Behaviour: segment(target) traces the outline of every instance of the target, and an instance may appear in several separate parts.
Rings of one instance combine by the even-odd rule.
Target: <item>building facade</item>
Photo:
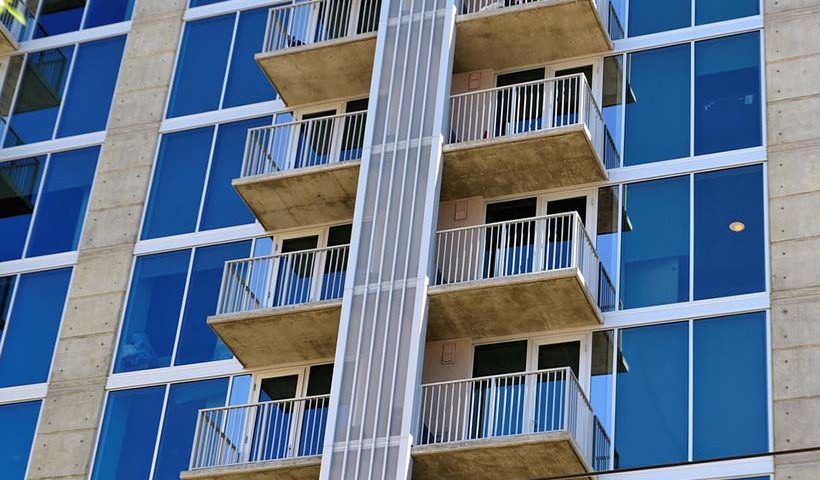
[[[595,478],[607,480],[813,480],[820,477],[820,452],[787,453],[820,446],[820,323],[819,222],[813,212],[820,196],[820,2],[814,0],[310,0],[15,0],[26,24],[0,13],[0,445],[0,477],[7,479],[500,479]]]

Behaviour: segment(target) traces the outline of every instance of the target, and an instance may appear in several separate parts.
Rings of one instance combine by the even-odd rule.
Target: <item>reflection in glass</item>
[[[39,38],[79,30],[85,8],[86,0],[43,0],[38,19],[37,20],[37,27],[34,34],[34,38]]]
[[[624,59],[622,55],[604,58],[602,105],[602,112],[607,129],[606,134],[610,136],[610,140],[606,145],[612,145],[614,152],[608,147],[605,151],[606,156],[619,155],[622,130],[622,116],[624,105],[623,93]],[[618,164],[619,161],[605,159],[604,164],[609,165]],[[628,97],[631,92],[627,92]]]
[[[760,4],[759,0],[723,0],[719,1],[711,0],[696,0],[695,17],[695,24],[699,25],[726,20],[751,16],[759,14],[759,10]]]
[[[671,30],[691,26],[691,0],[667,0],[663,1],[651,0],[629,0],[629,16],[628,21],[630,37]],[[710,0],[715,3],[722,5],[723,1]]]
[[[252,440],[250,447],[250,458],[254,461],[262,461],[279,459],[287,456],[292,446],[294,405],[290,402],[271,404],[256,410],[265,414],[256,416],[254,422]],[[291,399],[296,397],[298,380],[296,375],[282,377],[266,378],[261,381],[258,402],[264,402]]]
[[[590,401],[594,412],[600,419],[605,431],[611,436],[613,426],[611,413],[612,401],[612,387],[614,378],[613,371],[614,334],[612,330],[594,332],[592,336],[591,377]]]
[[[598,192],[598,204],[596,250],[600,258],[602,271],[599,288],[599,298],[606,298],[606,292],[610,290],[611,286],[617,285],[618,221],[618,210],[620,206],[620,191],[618,186],[601,187]],[[615,310],[618,305],[601,305],[608,310]]]
[[[46,162],[44,157],[29,158],[0,163],[0,232],[2,232],[2,241],[0,241],[0,261],[11,260],[21,258],[36,202],[40,182]]]
[[[0,424],[2,428],[0,432],[0,442],[3,446],[3,453],[0,457],[0,472],[3,472],[3,478],[7,480],[23,480],[26,476],[26,472],[28,465],[41,405],[41,400],[28,402],[0,405]]]
[[[224,98],[223,108],[231,107],[272,100],[276,99],[276,93],[254,59],[254,55],[260,51],[263,44],[269,8],[264,8],[240,12],[229,69]]]

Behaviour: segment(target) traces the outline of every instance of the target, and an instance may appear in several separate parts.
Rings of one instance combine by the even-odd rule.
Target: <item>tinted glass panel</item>
[[[219,105],[235,18],[234,14],[187,23],[181,46],[168,113],[168,118],[218,109]]]
[[[212,4],[214,3],[218,3],[227,0],[190,0],[190,2],[189,7],[193,8],[194,7]]]
[[[71,275],[71,268],[56,270],[27,274],[20,277],[16,295],[0,357],[0,387],[5,387],[47,382]]]
[[[240,13],[226,89],[223,107],[230,107],[276,99],[275,91],[254,59],[254,55],[260,52],[264,41],[264,36],[268,15],[269,8],[264,8]]]
[[[690,185],[688,176],[660,180],[624,186],[624,210],[622,219],[621,262],[621,301],[624,308],[633,308],[686,301],[689,299],[689,191]]]
[[[0,337],[2,337],[2,332],[5,328],[7,320],[7,316],[9,309],[16,278],[15,276],[7,276],[5,277],[0,277]]]
[[[199,248],[196,251],[190,278],[177,355],[176,364],[186,364],[231,358],[231,353],[207,324],[207,317],[215,313],[225,261],[248,257],[250,253],[250,241]]]
[[[605,57],[604,62],[603,89],[602,100],[602,112],[607,129],[607,134],[610,135],[614,151],[606,150],[605,165],[618,165],[621,159],[612,158],[620,149],[621,136],[623,131],[622,118],[624,104],[623,93],[624,71],[624,56],[620,55],[613,57]]]
[[[36,219],[27,253],[27,257],[76,250],[85,216],[99,153],[99,146],[86,149],[53,154],[49,162],[49,167],[39,203]]]
[[[624,164],[633,165],[684,157],[690,154],[690,45],[681,45],[635,53],[628,55],[628,66]],[[648,0],[660,8],[667,9],[667,2]]]
[[[272,117],[262,118],[232,123],[219,126],[210,172],[201,222],[200,230],[204,230],[251,223],[254,223],[254,216],[231,185],[231,181],[240,176],[248,128],[271,125]]]
[[[629,0],[629,36],[635,36],[687,27],[691,25],[691,0],[667,0],[663,1],[651,0]],[[721,3],[714,0],[710,0],[714,3]]]
[[[617,391],[615,440],[617,467],[624,468],[686,461],[688,453],[688,322],[622,330],[620,337],[620,353],[627,368],[617,373]]]
[[[500,343],[476,346],[474,351],[473,372],[473,378],[480,377],[526,371],[526,363],[527,341],[518,341],[512,342]]]
[[[86,17],[84,28],[89,28],[118,22],[131,19],[131,16],[135,0],[91,0]]]
[[[43,37],[78,30],[81,22],[86,1],[82,0],[64,1],[66,0],[43,0],[43,2],[38,20],[38,24],[34,34],[35,38]]]
[[[706,173],[695,175],[694,250],[694,296],[695,300],[764,291],[765,287],[765,228],[763,215],[764,205],[763,174],[761,165]]]
[[[153,238],[170,235],[191,232],[195,230],[212,141],[213,127],[208,127],[188,131],[163,135],[157,159],[152,186],[143,227],[143,238]]]
[[[126,38],[122,36],[79,45],[72,75],[72,79],[61,118],[57,136],[62,137],[104,130],[107,122]]]
[[[600,419],[607,433],[611,435],[612,429],[612,417],[611,413],[612,399],[613,367],[614,335],[613,331],[599,331],[592,334],[591,382],[590,400],[594,412]]]
[[[694,321],[693,380],[693,460],[759,453],[768,451],[767,376],[766,357],[767,353],[765,312]]]
[[[759,32],[695,43],[695,154],[699,155],[762,145],[760,45]]]
[[[40,401],[32,401],[23,403],[0,405],[0,424],[2,428],[0,432],[0,440],[3,446],[3,453],[0,457],[0,472],[3,472],[3,478],[9,480],[24,480],[35,432],[41,403]]]
[[[696,6],[695,19],[697,25],[755,15],[759,14],[759,0],[723,0],[719,1],[711,0],[696,0]]]
[[[310,366],[307,392],[307,396],[324,395],[330,394],[333,370],[333,364]]]
[[[169,366],[175,338],[190,255],[190,250],[179,251],[139,257],[136,262],[114,368],[114,373]]]
[[[147,388],[109,392],[103,423],[101,429],[93,471],[91,479],[104,480],[114,479],[121,480],[146,480],[149,476],[165,391],[164,385]]]
[[[180,472],[188,470],[197,418],[198,410],[224,406],[228,384],[228,378],[217,379],[171,385],[169,391],[163,423],[162,431],[153,480],[179,480]]]
[[[21,258],[33,213],[40,181],[46,162],[44,157],[29,158],[0,163],[0,230],[4,238],[0,242],[0,261],[4,261]]]

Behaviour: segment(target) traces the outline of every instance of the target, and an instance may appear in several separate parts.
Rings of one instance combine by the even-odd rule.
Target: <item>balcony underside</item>
[[[233,186],[267,231],[274,231],[289,228],[334,222],[346,221],[352,218],[358,181],[360,161],[356,160],[242,178],[233,180]]]
[[[255,463],[240,464],[228,466],[187,471],[180,474],[180,480],[307,480],[315,480],[319,478],[321,461],[321,456],[312,456],[310,457],[286,459]]]
[[[562,329],[573,327],[598,325],[602,323],[602,317],[583,284],[576,268],[528,274],[431,287],[428,291],[429,305],[427,340],[432,341],[465,338],[477,339]]]
[[[540,0],[520,5],[486,10],[458,16],[456,20],[456,47],[454,65],[454,73],[466,72],[490,68],[500,70],[525,65],[543,64],[562,59],[605,52],[613,48],[604,25],[600,19],[593,0]]]
[[[344,97],[362,97],[367,95],[370,88],[376,41],[376,32],[300,46],[277,51],[257,54],[255,58],[283,101],[290,106],[323,102]]]
[[[208,323],[217,334],[246,368],[253,368],[293,362],[312,361],[334,357],[341,309],[341,299],[297,305],[278,307],[250,312],[228,314],[209,317]]]
[[[493,197],[577,185],[605,180],[607,176],[606,169],[595,150],[584,125],[575,125],[534,132],[507,136],[489,140],[478,140],[444,146],[444,166],[441,197],[443,201],[476,196]]]
[[[413,463],[413,479],[418,480],[436,480],[440,479],[457,480],[496,480],[500,478],[507,480],[545,478],[566,475],[582,474],[589,471],[569,434],[565,432],[551,432],[438,444],[417,446],[412,449]]]

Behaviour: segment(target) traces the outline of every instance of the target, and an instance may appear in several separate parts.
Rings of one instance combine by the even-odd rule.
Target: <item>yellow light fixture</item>
[[[744,231],[746,227],[744,223],[739,221],[734,221],[729,224],[729,229],[733,232],[738,233]]]

